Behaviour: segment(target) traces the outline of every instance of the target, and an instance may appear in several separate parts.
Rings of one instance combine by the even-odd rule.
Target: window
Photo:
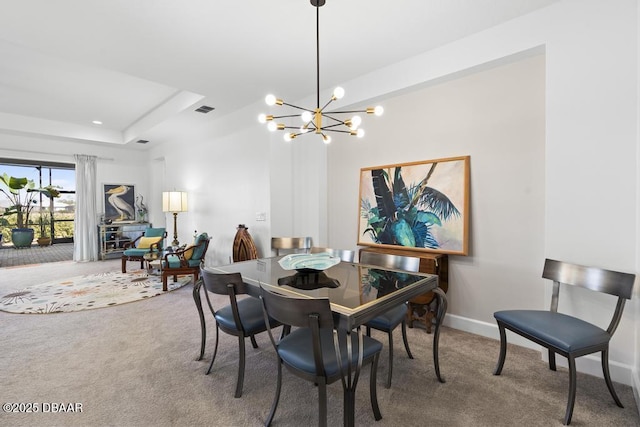
[[[54,243],[67,242],[72,242],[74,233],[74,221],[76,201],[75,194],[75,165],[70,164],[47,162],[38,162],[10,159],[0,159],[0,173],[15,177],[24,177],[34,182],[36,187],[45,187],[50,185],[56,188],[60,193],[60,197],[51,200],[45,196],[36,197],[37,205],[33,210],[29,220],[29,227],[34,229],[35,238],[42,236],[51,236]],[[2,227],[3,240],[8,243],[11,239],[11,228],[15,227],[16,220],[15,215],[5,217],[9,223],[9,227]],[[0,208],[3,213],[5,208],[9,207],[9,201],[0,196]]]

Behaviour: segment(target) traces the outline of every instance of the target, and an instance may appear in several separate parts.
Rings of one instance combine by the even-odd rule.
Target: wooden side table
[[[443,254],[422,252],[403,249],[370,247],[360,248],[360,253],[365,252],[372,252],[414,257],[420,258],[419,272],[424,273],[437,275],[439,279],[439,287],[446,293],[448,290],[448,254]],[[408,302],[408,306],[406,318],[407,326],[413,328],[413,322],[417,320],[424,323],[427,333],[431,333],[432,327],[432,320],[436,315],[437,309],[436,305],[437,301],[433,292],[429,292],[412,299]]]

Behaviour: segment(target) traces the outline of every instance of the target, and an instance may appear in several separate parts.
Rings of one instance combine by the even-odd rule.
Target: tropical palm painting
[[[374,167],[361,169],[360,190],[359,245],[372,246],[378,245],[433,252],[467,255],[468,249],[468,216],[469,156]]]

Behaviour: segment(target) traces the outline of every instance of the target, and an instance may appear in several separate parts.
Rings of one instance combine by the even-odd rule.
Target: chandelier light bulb
[[[263,124],[267,122],[266,114],[260,114],[258,117],[258,121]]]
[[[305,126],[301,126],[299,130],[299,133],[304,134],[308,132],[309,131],[308,127]]]
[[[329,144],[331,141],[331,136],[324,134],[322,134],[322,138],[324,143],[327,144]]]
[[[313,114],[309,111],[304,111],[301,115],[301,117],[302,121],[306,123],[310,122],[313,118]]]
[[[360,125],[362,121],[361,117],[356,115],[351,118],[351,124],[350,129],[353,130],[357,129]]]
[[[276,99],[275,95],[271,94],[269,94],[265,97],[265,101],[268,106],[272,106],[276,104]]]
[[[336,99],[340,99],[344,97],[345,93],[344,89],[341,87],[336,87],[333,92],[333,97]]]
[[[268,130],[273,132],[273,131],[277,130],[278,126],[276,125],[278,124],[273,121],[270,121],[267,125]]]
[[[382,106],[376,106],[374,109],[374,114],[377,116],[381,116],[383,114],[384,110]]]
[[[363,129],[359,128],[361,129],[357,129],[356,137],[357,136],[359,138],[363,138],[365,133]]]
[[[284,136],[284,140],[287,142],[289,142],[293,140],[296,136],[294,133],[285,133]]]

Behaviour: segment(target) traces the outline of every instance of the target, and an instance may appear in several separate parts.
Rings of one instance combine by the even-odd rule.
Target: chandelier
[[[317,76],[316,80],[317,96],[316,108],[312,109],[302,107],[285,102],[274,95],[270,94],[266,96],[265,101],[268,106],[286,106],[294,110],[299,110],[297,114],[293,113],[282,115],[274,115],[260,114],[258,118],[260,123],[266,123],[269,131],[285,131],[284,137],[285,141],[290,141],[301,135],[312,133],[320,135],[326,144],[331,142],[330,132],[343,133],[358,137],[364,137],[364,131],[360,126],[362,120],[358,113],[374,114],[380,116],[383,112],[382,106],[370,107],[360,110],[327,111],[327,107],[333,102],[344,97],[344,89],[340,87],[335,88],[330,99],[321,108],[320,103],[320,90],[319,39],[319,8],[325,4],[325,0],[309,0],[316,9],[316,66]],[[302,122],[300,126],[289,126],[283,123],[279,123],[277,119],[292,118],[300,117]],[[354,115],[349,118],[345,115]]]

